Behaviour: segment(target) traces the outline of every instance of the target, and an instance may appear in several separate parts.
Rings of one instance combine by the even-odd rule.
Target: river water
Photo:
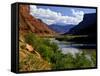
[[[64,41],[60,41],[55,38],[49,38],[51,42],[53,42],[57,44],[59,48],[62,52],[64,54],[70,53],[74,55],[77,53],[81,52],[83,49],[77,47],[84,47],[89,46],[87,47],[97,46],[94,44],[79,44],[72,42]],[[86,49],[87,49],[87,48],[86,47]],[[85,49],[84,48],[84,50],[85,50]],[[91,50],[92,52],[92,49]]]

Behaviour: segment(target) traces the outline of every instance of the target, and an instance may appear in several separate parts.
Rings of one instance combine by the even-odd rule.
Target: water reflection
[[[97,45],[93,44],[78,44],[70,42],[65,41],[61,41],[57,40],[54,38],[50,38],[50,41],[57,44],[59,48],[62,52],[64,54],[71,53],[72,55],[76,55],[74,54],[78,53],[82,51],[79,47],[93,47]]]
[[[61,48],[63,54],[72,53],[70,54],[75,55],[77,53],[79,53],[79,49],[75,48],[71,48],[73,47],[69,48]]]

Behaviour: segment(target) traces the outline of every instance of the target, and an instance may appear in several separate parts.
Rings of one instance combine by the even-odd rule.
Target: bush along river
[[[88,60],[90,60],[93,64],[92,58],[91,60],[92,53],[95,53],[96,55],[96,47],[95,49],[96,45],[97,44],[92,43],[94,44],[86,43],[78,43],[73,41],[69,41],[65,40],[67,41],[63,40],[59,40],[58,38],[48,38],[51,42],[52,43],[56,43],[58,45],[59,49],[60,50],[61,50],[63,54],[68,54],[69,53],[73,55],[74,58],[77,53],[82,53],[84,50],[86,52],[86,56]]]

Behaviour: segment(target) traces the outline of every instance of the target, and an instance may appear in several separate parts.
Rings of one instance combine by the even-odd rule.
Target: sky
[[[35,5],[30,5],[30,14],[35,17],[40,19],[45,23],[48,25],[56,24],[63,25],[77,25],[83,20],[84,16],[84,14],[91,13],[96,13],[96,9],[90,8],[80,8],[70,7],[66,7],[52,6],[47,6],[37,5],[39,6]]]

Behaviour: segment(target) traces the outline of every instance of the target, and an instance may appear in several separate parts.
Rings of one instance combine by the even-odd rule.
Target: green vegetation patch
[[[96,55],[95,53],[91,54],[91,60],[90,60],[86,57],[87,53],[83,52],[81,53],[77,53],[74,58],[73,55],[69,53],[67,54],[62,54],[60,49],[59,51],[57,44],[53,43],[51,43],[49,39],[45,38],[39,38],[41,37],[34,35],[36,34],[30,33],[25,37],[26,42],[34,47],[35,47],[35,48],[41,55],[46,61],[52,65],[52,67],[51,65],[52,69],[63,69],[78,68],[84,68],[91,67],[95,67],[96,61]]]

